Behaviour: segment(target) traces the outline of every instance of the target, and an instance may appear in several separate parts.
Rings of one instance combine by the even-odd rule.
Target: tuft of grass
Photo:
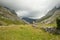
[[[33,28],[31,25],[12,25],[8,26],[0,26],[0,40],[60,40],[60,35],[55,35],[45,32],[40,29]]]

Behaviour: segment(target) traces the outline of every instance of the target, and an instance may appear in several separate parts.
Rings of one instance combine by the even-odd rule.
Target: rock
[[[43,30],[50,33],[54,33],[56,29],[55,27],[53,28],[50,27],[46,28],[42,28]]]
[[[40,28],[42,29],[46,32],[48,32],[54,34],[60,34],[60,30],[59,30],[54,27],[53,28],[47,27],[49,28]]]
[[[54,33],[56,29],[57,28],[46,28],[46,31],[50,33]]]
[[[57,30],[57,28],[55,34],[60,34],[60,30]]]

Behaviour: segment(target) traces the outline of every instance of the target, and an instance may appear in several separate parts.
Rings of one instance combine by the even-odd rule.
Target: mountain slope
[[[44,16],[39,20],[37,21],[42,21],[49,18],[50,17],[54,14],[57,9],[55,6],[52,10],[51,10]]]
[[[47,15],[43,17],[39,20],[37,21],[40,21],[42,23],[50,23],[55,20],[55,19],[59,17],[60,19],[60,8],[55,8],[53,9],[47,13]]]
[[[4,7],[0,6],[0,25],[4,25],[15,24],[25,24],[22,20],[21,21],[19,17],[17,17],[16,13],[15,13],[12,11],[11,11],[8,9]]]

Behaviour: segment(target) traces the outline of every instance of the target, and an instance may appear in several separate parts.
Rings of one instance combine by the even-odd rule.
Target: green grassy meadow
[[[0,40],[60,40],[60,35],[54,35],[47,32],[45,32],[39,28],[35,28],[31,26],[33,25],[29,25],[25,24],[27,25],[16,25],[4,26],[0,26]]]

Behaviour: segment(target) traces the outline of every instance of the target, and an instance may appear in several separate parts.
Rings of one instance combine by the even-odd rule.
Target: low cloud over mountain
[[[34,19],[38,19],[42,17],[47,14],[47,12],[55,7],[55,6],[58,7],[60,3],[60,0],[0,0],[0,5],[4,6],[16,11],[16,12],[18,16],[27,17]]]

